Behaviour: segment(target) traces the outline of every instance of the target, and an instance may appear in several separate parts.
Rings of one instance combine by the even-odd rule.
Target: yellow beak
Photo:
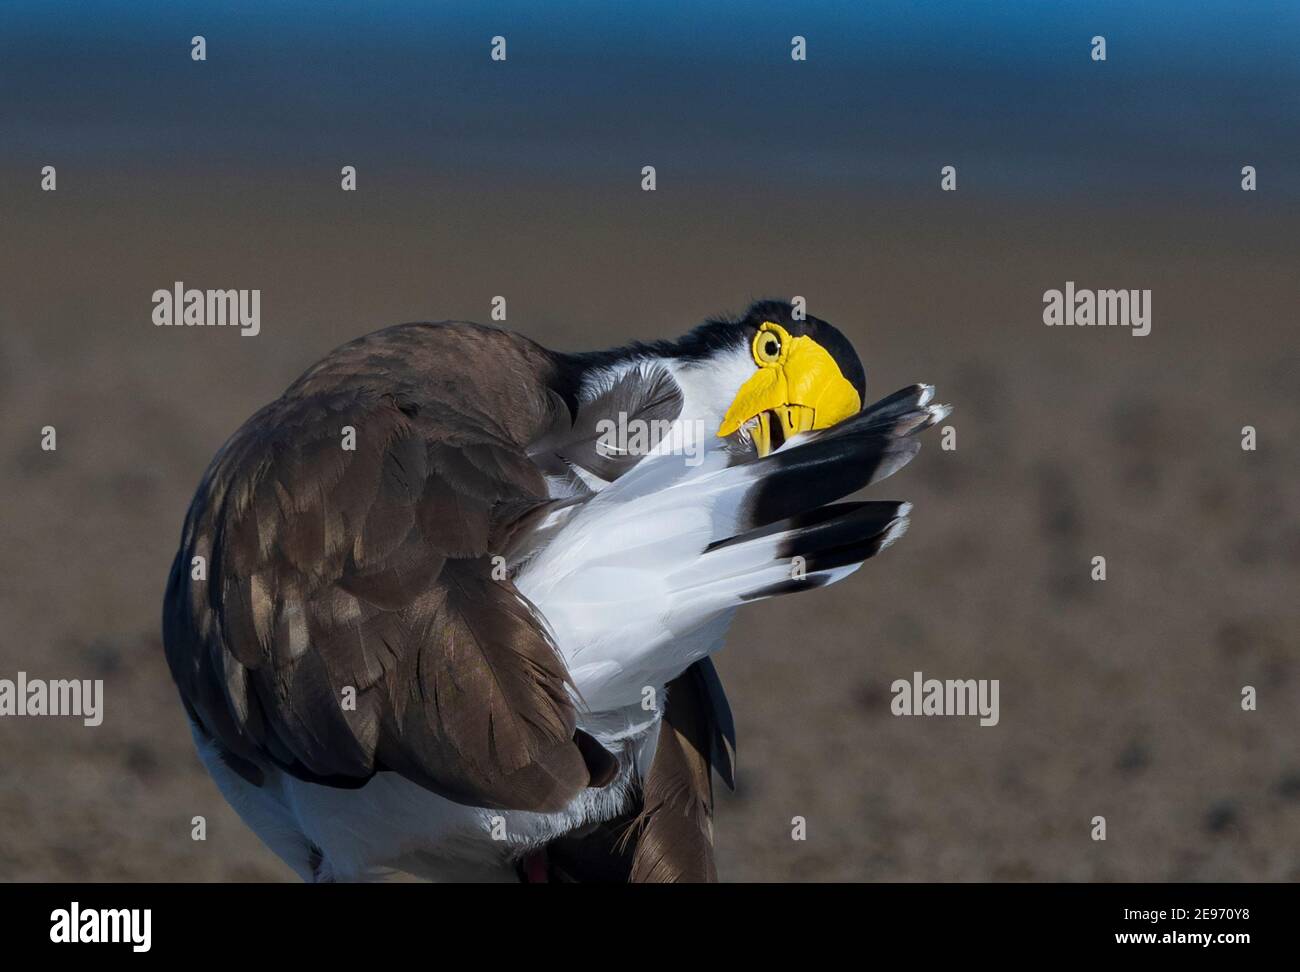
[[[855,414],[861,409],[861,399],[856,389],[842,374],[833,357],[809,336],[793,338],[778,325],[765,323],[761,329],[777,332],[783,339],[779,357],[772,361],[756,360],[759,370],[741,386],[718,431],[720,437],[730,436],[755,418],[757,422],[750,430],[760,456],[766,455],[798,432],[826,428]]]

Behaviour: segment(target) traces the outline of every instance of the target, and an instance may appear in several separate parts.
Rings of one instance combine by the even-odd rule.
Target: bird
[[[758,300],[742,314],[711,317],[682,336],[590,352],[556,352],[505,328],[458,321],[402,324],[370,333],[332,351],[244,423],[214,455],[189,506],[163,600],[163,647],[201,761],[242,821],[305,882],[371,881],[406,875],[431,881],[708,882],[719,880],[714,851],[714,776],[735,789],[736,743],[733,715],[713,661],[740,606],[837,583],[904,534],[912,507],[904,501],[844,499],[906,465],[920,448],[919,433],[947,416],[931,385],[914,384],[865,407],[866,372],[851,342],[836,328],[786,300]]]

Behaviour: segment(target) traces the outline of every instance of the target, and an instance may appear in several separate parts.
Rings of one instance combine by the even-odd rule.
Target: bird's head
[[[718,413],[717,436],[743,447],[751,444],[761,457],[778,448],[797,433],[829,427],[859,412],[865,395],[865,371],[851,343],[832,325],[813,316],[796,317],[792,305],[779,301],[764,301],[754,304],[741,320],[709,322],[684,340],[713,344],[709,358],[721,364],[710,410]]]

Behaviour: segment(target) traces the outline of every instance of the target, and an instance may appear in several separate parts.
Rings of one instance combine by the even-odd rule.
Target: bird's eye
[[[755,356],[759,363],[775,363],[780,359],[781,346],[780,338],[776,333],[769,331],[759,333],[754,345]]]

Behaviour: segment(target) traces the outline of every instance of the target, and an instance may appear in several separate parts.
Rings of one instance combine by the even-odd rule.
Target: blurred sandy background
[[[772,4],[758,22],[734,13],[646,38],[608,30],[560,66],[558,24],[516,9],[524,27],[469,16],[428,27],[420,60],[401,44],[414,22],[295,21],[303,9],[279,3],[263,22],[233,21],[202,67],[187,60],[191,23],[173,9],[152,20],[44,18],[26,11],[8,25],[0,327],[0,676],[105,678],[106,721],[92,730],[71,719],[0,719],[0,880],[284,880],[292,877],[229,810],[199,765],[161,652],[160,597],[187,503],[209,457],[234,428],[331,347],[376,327],[415,319],[487,319],[493,295],[508,297],[509,326],[551,346],[578,349],[678,334],[713,313],[743,310],[751,297],[799,295],[852,338],[866,366],[871,399],[922,379],[953,405],[958,451],[942,452],[933,433],[915,463],[871,492],[915,503],[910,534],[843,585],[745,609],[718,664],[738,723],[740,790],[721,794],[715,824],[723,880],[1300,880],[1300,345],[1294,98],[1274,100],[1277,15],[1248,19],[1213,79],[1112,61],[1103,92],[1087,87],[1086,65],[1020,64],[1010,49],[986,60],[959,21],[922,44],[900,20],[803,23]],[[262,334],[152,326],[150,293],[179,279],[194,287],[262,288]],[[1153,333],[1043,327],[1041,293],[1065,283],[1153,290]],[[889,683],[918,669],[931,677],[1001,679],[1001,722],[891,717]],[[1170,33],[1101,4],[1128,52],[1144,43],[1174,65],[1215,32],[1212,22]],[[1026,50],[1071,50],[1096,20],[1023,22],[1006,15]],[[789,74],[788,37],[802,30],[816,37],[806,75]],[[486,36],[510,35],[510,75],[488,75]],[[732,27],[718,59],[691,47],[701,29]],[[1260,165],[1261,193],[1236,189],[1243,162]],[[959,192],[938,192],[938,165],[959,165]],[[338,191],[338,166],[358,165],[360,192]],[[659,165],[659,191],[639,191],[639,167]],[[36,189],[45,163],[59,165],[58,192]],[[39,450],[41,426],[58,427],[58,452]],[[1258,452],[1240,450],[1241,426],[1258,427]],[[1109,580],[1091,582],[1089,560],[1106,555]],[[1240,711],[1245,684],[1259,689],[1259,712]],[[790,841],[791,816],[807,817],[808,841]],[[195,814],[209,818],[208,841],[189,839]],[[1108,818],[1108,841],[1088,839],[1095,814]]]

